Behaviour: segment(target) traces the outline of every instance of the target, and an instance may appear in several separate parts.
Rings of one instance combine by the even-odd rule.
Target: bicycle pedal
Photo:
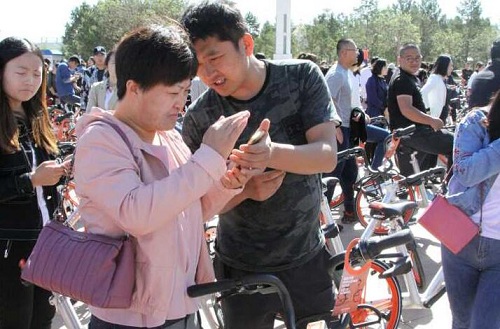
[[[390,277],[394,277],[396,276],[405,274],[411,271],[412,267],[411,259],[407,256],[399,258],[396,262],[391,262],[391,266],[390,268],[379,275],[379,278],[384,279]]]
[[[322,231],[323,233],[325,238],[332,239],[339,235],[341,228],[336,224],[330,224],[323,228],[322,227]]]

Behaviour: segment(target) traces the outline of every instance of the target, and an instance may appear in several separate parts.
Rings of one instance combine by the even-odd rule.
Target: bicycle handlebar
[[[383,237],[379,239],[375,237],[365,240],[361,240],[358,244],[356,248],[352,251],[351,255],[355,255],[364,259],[367,260],[375,259],[384,250],[411,242],[414,238],[410,230],[409,229],[405,229],[388,236]]]
[[[394,137],[399,138],[408,135],[412,133],[416,130],[416,126],[415,125],[411,125],[405,128],[399,128],[394,130],[393,133]]]
[[[345,161],[351,158],[361,156],[366,157],[366,154],[364,149],[360,147],[353,147],[355,148],[350,148],[337,153],[337,158],[339,163],[340,162]]]
[[[388,122],[384,115],[380,115],[378,116],[372,117],[370,120],[370,124],[375,124],[373,125],[381,124],[385,126],[388,126]]]
[[[187,288],[187,294],[191,297],[198,297],[215,293],[229,291],[235,289],[243,289],[248,286],[263,285],[274,287],[277,294],[278,294],[283,306],[284,312],[283,316],[286,327],[291,329],[295,329],[295,314],[291,298],[287,289],[279,278],[275,276],[266,274],[257,274],[255,275],[250,275],[235,279],[224,279],[214,282],[194,285]]]
[[[431,168],[415,174],[411,175],[406,178],[406,183],[409,185],[420,185],[422,182],[422,180],[427,179],[433,177],[437,177],[441,179],[443,179],[446,173],[445,167],[441,167],[437,166],[438,167]]]

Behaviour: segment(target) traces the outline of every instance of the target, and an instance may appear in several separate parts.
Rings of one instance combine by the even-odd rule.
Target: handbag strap
[[[131,143],[128,137],[127,136],[119,126],[115,123],[114,122],[101,120],[100,122],[104,123],[112,127],[120,136],[126,144],[134,158],[136,158],[133,152],[133,148]]]
[[[112,128],[118,133],[129,149],[134,158],[137,163],[137,159],[134,154],[132,145],[126,134],[123,131],[116,123],[110,121],[100,120],[96,122],[99,122],[106,124]],[[62,222],[66,221],[65,212],[61,210],[64,209],[64,201],[61,196],[59,203],[58,209],[56,209],[54,216],[57,220]],[[74,172],[74,164],[77,148],[75,148],[73,154],[71,161],[70,170],[66,176],[63,184],[64,188],[68,188],[69,183]]]
[[[116,123],[108,121],[100,120],[98,122],[106,124],[113,128],[120,136],[125,143],[129,149],[135,160],[137,160],[136,157],[133,152],[133,148],[131,143],[127,136],[123,131]],[[68,178],[72,176],[73,172],[75,156],[77,148],[75,148],[71,162],[71,169],[69,175],[66,177]],[[69,182],[69,178],[65,183],[65,185]]]
[[[480,217],[478,231],[478,232],[480,236],[482,232],[482,228],[483,210],[483,205],[485,201],[484,195],[484,191],[483,186],[484,188],[484,183],[481,183],[480,186],[480,196],[481,200]]]

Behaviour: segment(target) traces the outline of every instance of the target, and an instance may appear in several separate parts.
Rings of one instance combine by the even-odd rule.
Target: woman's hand
[[[65,164],[61,164],[54,160],[45,161],[40,164],[31,175],[31,181],[33,186],[50,186],[54,185],[59,182],[60,178],[66,173],[66,169]]]
[[[204,134],[202,142],[215,150],[225,159],[228,157],[238,138],[247,124],[250,113],[247,111],[242,111],[226,118],[222,116],[212,125],[209,128]]]
[[[244,187],[245,185],[253,176],[258,175],[263,173],[264,169],[257,169],[259,168],[254,169],[242,168],[233,162],[229,162],[228,169],[225,174],[221,179],[221,182],[224,187],[230,189],[234,189]]]

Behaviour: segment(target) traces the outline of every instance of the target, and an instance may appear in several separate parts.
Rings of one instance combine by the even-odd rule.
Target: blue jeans
[[[457,256],[442,245],[442,262],[447,292],[453,319],[452,329],[461,329],[500,328],[500,284],[498,284],[500,277],[500,240],[476,236]]]
[[[325,177],[338,177],[344,196],[344,207],[346,211],[353,212],[354,210],[354,185],[356,181],[358,173],[358,169],[355,158],[350,158],[352,159],[338,163],[333,172],[322,175]],[[354,147],[350,141],[350,128],[340,127],[343,135],[343,143],[337,143],[338,152]],[[329,189],[326,193],[328,200],[331,200],[334,191]]]
[[[367,138],[367,142],[373,143],[377,144],[375,150],[373,159],[371,165],[374,169],[378,168],[382,163],[385,151],[384,142],[385,138],[391,133],[387,130],[374,125],[368,124],[366,126]]]

